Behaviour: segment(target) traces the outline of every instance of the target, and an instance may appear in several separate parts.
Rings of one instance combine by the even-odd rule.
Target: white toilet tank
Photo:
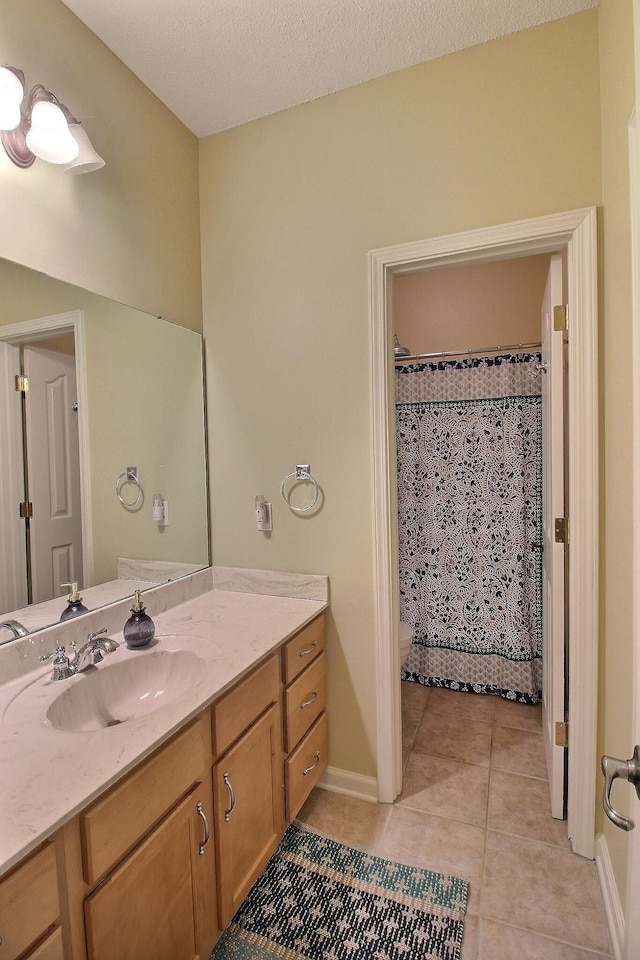
[[[398,630],[400,659],[401,665],[408,656],[413,638],[413,629],[407,624],[401,621],[400,621]]]

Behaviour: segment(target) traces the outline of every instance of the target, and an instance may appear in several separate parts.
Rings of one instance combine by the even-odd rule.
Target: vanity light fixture
[[[0,68],[0,135],[5,151],[14,164],[22,168],[29,168],[37,158],[61,166],[69,173],[84,173],[99,169],[104,165],[104,161],[94,149],[83,127],[58,98],[40,84],[33,86],[28,96],[26,106],[21,110],[25,94],[24,73],[16,68],[5,66]]]

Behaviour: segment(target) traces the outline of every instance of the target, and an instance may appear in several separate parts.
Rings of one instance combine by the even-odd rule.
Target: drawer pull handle
[[[210,827],[208,819],[204,810],[202,802],[198,802],[196,808],[198,815],[202,818],[204,826],[204,841],[199,844],[199,855],[205,855],[205,848],[210,838]]]
[[[228,810],[225,810],[224,817],[225,822],[229,822],[232,814],[235,808],[236,802],[234,791],[230,781],[228,773],[223,774],[223,780],[227,787],[229,792],[230,800],[230,806]]]
[[[302,703],[301,704],[301,709],[303,709],[314,703],[318,698],[318,688],[314,688],[314,689],[310,698]]]
[[[312,653],[315,649],[317,647],[318,641],[314,640],[309,648],[305,650],[299,652],[299,657],[305,657]]]
[[[315,754],[315,761],[312,765],[308,767],[303,770],[303,776],[305,776],[315,769],[319,765],[320,759],[320,751],[318,750]]]

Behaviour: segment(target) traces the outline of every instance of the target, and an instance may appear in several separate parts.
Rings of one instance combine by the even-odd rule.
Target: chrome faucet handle
[[[105,627],[95,632],[90,632],[88,635],[88,642],[93,642],[97,638],[108,633],[108,628]]]
[[[69,658],[66,655],[66,651],[64,646],[58,646],[54,652],[44,655],[39,657],[40,662],[53,661],[53,668],[51,680],[55,681],[69,678],[75,673],[70,664]]]

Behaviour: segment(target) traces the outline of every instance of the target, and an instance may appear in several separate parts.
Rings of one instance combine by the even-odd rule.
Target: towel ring
[[[138,479],[136,467],[128,467],[125,472],[119,475],[116,481],[115,486],[117,497],[121,504],[128,509],[132,509],[138,505],[143,493],[142,488]],[[133,483],[137,488],[137,495],[134,501],[126,501],[122,495],[122,485],[129,482]]]
[[[304,513],[309,511],[316,505],[319,495],[319,488],[317,483],[310,472],[310,465],[305,464],[303,465],[297,465],[295,471],[285,476],[281,484],[280,493],[282,498],[292,511],[299,513]],[[294,477],[296,482],[305,481],[312,483],[315,489],[315,494],[311,502],[305,506],[299,507],[293,506],[289,500],[285,490],[287,483]]]

